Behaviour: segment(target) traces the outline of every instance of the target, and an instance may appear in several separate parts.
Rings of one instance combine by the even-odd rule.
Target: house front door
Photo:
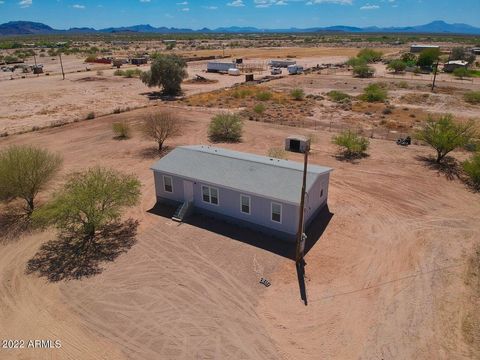
[[[185,180],[183,181],[184,191],[184,200],[187,201],[193,201],[194,199],[193,182]]]

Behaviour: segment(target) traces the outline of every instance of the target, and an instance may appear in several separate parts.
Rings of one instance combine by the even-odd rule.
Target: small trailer
[[[232,68],[228,69],[228,75],[235,76],[240,76],[241,74],[240,70],[236,68]]]
[[[231,69],[236,69],[237,67],[236,63],[232,62],[208,62],[207,65],[207,72],[222,72],[227,73]]]
[[[137,66],[146,64],[148,63],[148,59],[145,57],[139,57],[137,58],[132,58],[131,60],[131,64],[133,65],[137,65]]]
[[[288,68],[287,68],[290,75],[302,74],[304,70],[303,66],[295,65],[289,65]]]
[[[281,68],[287,68],[292,65],[296,65],[296,61],[288,60],[271,60],[269,63],[270,67]]]

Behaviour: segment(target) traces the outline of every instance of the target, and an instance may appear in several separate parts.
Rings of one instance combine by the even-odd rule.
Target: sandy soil
[[[465,271],[466,255],[480,235],[478,194],[471,193],[459,180],[450,180],[425,166],[416,156],[430,154],[429,148],[417,146],[401,149],[391,142],[373,140],[369,157],[356,164],[336,161],[330,133],[318,131],[311,161],[336,168],[331,179],[329,209],[333,216],[324,233],[306,257],[307,307],[301,302],[294,262],[265,249],[249,245],[244,241],[258,235],[204,218],[197,219],[197,225],[173,223],[168,217],[147,212],[154,204],[153,181],[149,166],[154,160],[148,151],[152,145],[137,133],[128,141],[112,140],[111,123],[123,119],[135,124],[149,109],[134,111],[52,129],[0,139],[0,148],[13,144],[27,143],[61,152],[66,158],[61,180],[67,172],[98,164],[137,174],[143,184],[142,203],[127,214],[141,221],[137,244],[114,262],[106,264],[103,273],[88,279],[55,283],[25,273],[25,265],[42,243],[55,235],[50,232],[30,235],[0,246],[0,339],[61,339],[63,348],[56,350],[0,350],[0,358],[17,359],[348,359],[467,359],[473,356],[461,336],[462,310],[468,299],[462,296],[465,286],[461,275]],[[303,130],[247,121],[244,142],[227,147],[263,154],[272,146],[281,146],[286,135]],[[168,145],[206,143],[206,124],[214,111],[183,110],[177,107],[176,112],[188,121],[184,134]],[[268,289],[258,283],[262,276],[273,283]],[[299,155],[289,154],[291,160],[300,160]]]

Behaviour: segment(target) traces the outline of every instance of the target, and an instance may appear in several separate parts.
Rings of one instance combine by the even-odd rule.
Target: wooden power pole
[[[435,67],[435,68],[433,80],[432,85],[432,92],[434,91],[436,79],[439,63],[439,61],[438,59]]]
[[[61,67],[62,72],[63,80],[65,80],[65,75],[63,65],[61,53],[61,50],[59,53],[59,56]]]
[[[304,249],[306,237],[303,232],[304,228],[304,210],[306,190],[307,167],[308,165],[308,155],[310,150],[310,146],[311,145],[307,144],[307,148],[305,149],[304,158],[304,165],[302,186],[300,203],[299,214],[299,219],[297,235],[296,244],[296,264],[300,263],[304,256]]]

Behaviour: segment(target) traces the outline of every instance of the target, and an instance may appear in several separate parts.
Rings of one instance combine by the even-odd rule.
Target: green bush
[[[124,121],[123,122],[113,123],[112,128],[115,135],[115,138],[120,139],[126,139],[130,138],[130,127],[128,123]]]
[[[459,78],[462,79],[466,77],[471,77],[470,71],[467,69],[463,67],[459,68],[456,68],[453,72],[453,74],[454,76]]]
[[[253,108],[253,111],[258,114],[260,115],[264,113],[266,109],[265,105],[261,103],[256,104]]]
[[[436,48],[431,48],[433,49],[426,49],[421,52],[419,56],[417,61],[417,65],[421,67],[426,68],[432,67],[435,62],[439,59],[440,55],[440,50]]]
[[[386,89],[378,84],[370,84],[365,88],[363,94],[359,96],[361,100],[369,102],[382,102],[386,100],[388,96],[388,93]]]
[[[462,165],[465,172],[469,178],[473,186],[480,189],[480,152],[478,152],[469,160],[465,161]]]
[[[238,142],[241,140],[243,129],[243,123],[240,117],[236,114],[223,113],[213,117],[210,123],[208,130],[208,135],[211,141],[216,142]]]
[[[119,69],[117,70],[112,74],[115,76],[122,76],[124,75],[124,71]]]
[[[337,135],[332,138],[332,142],[342,148],[343,155],[348,158],[353,157],[357,157],[363,155],[368,148],[369,144],[369,140],[356,134],[357,133],[347,130]]]
[[[95,113],[93,112],[91,112],[87,114],[86,119],[87,120],[91,120],[95,118]]]
[[[371,63],[381,61],[383,54],[382,52],[367,48],[365,48],[360,51],[357,55],[358,58],[363,59],[368,63]]]
[[[233,97],[239,99],[243,99],[247,97],[252,95],[252,91],[250,89],[244,88],[238,88],[240,89],[236,89],[232,94]]]
[[[346,99],[350,99],[350,95],[347,94],[343,92],[335,90],[333,90],[329,92],[328,91],[327,95],[332,101],[337,102],[342,102],[346,100]]]
[[[466,93],[465,92],[464,99],[465,101],[471,104],[480,104],[480,91],[470,91]]]
[[[305,96],[305,93],[303,89],[299,88],[296,88],[292,90],[290,94],[293,99],[299,101],[299,100],[303,100]]]
[[[262,101],[267,101],[271,99],[272,97],[272,93],[268,91],[259,91],[256,96],[257,100]]]
[[[353,74],[358,77],[363,78],[368,78],[373,76],[375,72],[375,69],[365,64],[360,64],[362,65],[357,65],[353,67]]]
[[[366,65],[367,63],[367,62],[364,58],[352,57],[346,63],[347,66],[353,67],[361,65]]]
[[[393,60],[387,64],[387,69],[394,71],[396,73],[402,72],[406,70],[407,65],[404,61],[400,60],[396,59],[398,60]]]

